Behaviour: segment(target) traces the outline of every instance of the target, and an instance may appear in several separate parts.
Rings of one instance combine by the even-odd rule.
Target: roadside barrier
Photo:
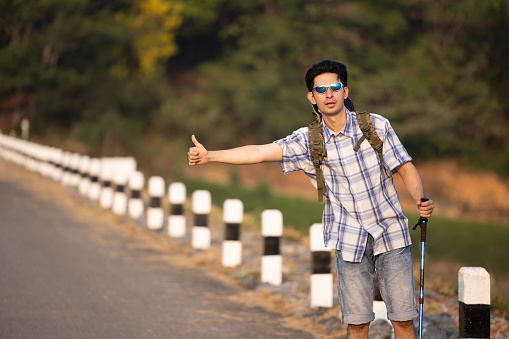
[[[100,179],[101,187],[99,200],[99,204],[102,209],[107,210],[111,209],[112,205],[113,195],[113,189],[112,185],[113,175],[113,170],[111,162],[106,158],[102,158],[101,164]]]
[[[186,219],[184,213],[184,205],[186,201],[186,188],[184,184],[179,182],[174,182],[169,185],[168,190],[168,198],[170,205],[170,209],[168,219],[168,234],[170,237],[177,238],[184,237],[186,234]]]
[[[122,172],[120,173],[115,173],[114,180],[115,187],[113,195],[112,210],[114,214],[118,216],[122,216],[126,215],[127,209],[127,200],[126,187],[128,179],[128,174]]]
[[[479,267],[463,267],[459,270],[458,279],[459,322],[459,338],[490,338],[490,276],[486,269]]]
[[[130,196],[128,202],[128,213],[129,217],[135,220],[139,219],[143,216],[144,210],[144,204],[141,193],[143,189],[144,185],[144,174],[140,171],[136,171],[131,173],[128,180],[128,183],[130,191]]]
[[[164,226],[164,211],[161,204],[165,191],[165,182],[163,178],[159,176],[153,176],[149,178],[148,185],[148,190],[150,201],[149,206],[146,213],[147,220],[146,221],[148,229],[155,230],[161,230]]]
[[[101,159],[97,158],[91,158],[89,166],[88,171],[90,179],[90,186],[88,192],[86,194],[91,202],[94,203],[99,199],[101,191],[100,172],[101,174],[101,163],[102,165]]]
[[[261,217],[262,221],[262,235],[264,238],[264,249],[261,261],[261,282],[268,283],[274,286],[280,286],[282,282],[282,257],[280,253],[280,240],[283,233],[283,218],[282,213],[278,210],[273,209],[263,210]]]
[[[79,165],[79,171],[80,179],[78,187],[78,192],[79,192],[81,196],[85,196],[88,191],[90,187],[90,178],[88,172],[89,165],[90,161],[90,157],[85,155],[81,157]]]
[[[208,221],[209,215],[211,211],[211,195],[209,191],[203,190],[195,190],[192,195],[192,209],[194,216],[194,221],[192,231],[192,246],[194,249],[198,249],[202,250],[210,248],[211,242],[211,232],[208,226]]]
[[[226,199],[223,204],[223,220],[225,224],[225,234],[222,246],[222,263],[223,267],[234,267],[239,266],[242,262],[242,243],[240,240],[240,226],[243,220],[243,213],[244,207],[242,201],[238,199]]]
[[[120,216],[125,216],[127,212],[127,199],[126,188],[128,181],[129,176],[136,171],[136,162],[134,158],[130,157],[126,157],[122,158],[113,158],[113,181],[115,185],[113,196],[112,206],[112,210],[115,215]]]
[[[329,308],[333,306],[333,276],[331,272],[331,249],[326,247],[325,247],[323,239],[323,227],[321,223],[316,223],[311,226],[309,231],[310,247],[312,259],[312,264],[310,282],[310,307],[322,307]]]

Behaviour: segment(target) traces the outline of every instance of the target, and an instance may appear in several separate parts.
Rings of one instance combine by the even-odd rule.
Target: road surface
[[[240,288],[195,267],[188,267],[153,243],[160,242],[160,236],[151,240],[146,231],[126,224],[122,225],[112,216],[91,206],[85,206],[67,194],[63,187],[0,158],[0,338],[201,338],[313,338],[312,334],[286,327],[282,316],[234,298],[243,292]]]

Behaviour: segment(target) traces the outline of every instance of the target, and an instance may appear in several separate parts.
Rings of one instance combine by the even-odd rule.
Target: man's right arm
[[[200,165],[209,162],[219,162],[233,164],[252,164],[264,162],[278,161],[282,161],[282,148],[277,143],[273,143],[262,145],[251,145],[225,150],[211,151],[207,151],[205,147],[197,141],[196,137],[193,134],[192,140],[195,146],[190,148],[188,153],[189,165]]]

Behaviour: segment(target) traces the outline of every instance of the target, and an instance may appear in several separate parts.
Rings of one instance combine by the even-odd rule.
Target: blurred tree
[[[39,133],[44,133],[50,125],[74,131],[75,136],[98,146],[117,142],[120,149],[127,136],[115,138],[107,142],[114,119],[101,119],[102,114],[108,112],[109,116],[118,115],[129,128],[119,129],[124,134],[138,132],[146,126],[147,116],[157,110],[164,98],[167,87],[163,80],[165,69],[161,67],[177,50],[174,40],[174,30],[179,27],[182,4],[178,1],[162,0],[141,0],[136,2],[117,0],[105,2],[97,0],[78,0],[12,1],[0,0],[0,99],[17,94],[22,98],[19,109],[34,117]],[[92,133],[84,131],[95,128],[102,133]]]

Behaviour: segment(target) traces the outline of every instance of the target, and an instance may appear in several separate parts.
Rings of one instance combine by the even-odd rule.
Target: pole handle
[[[420,217],[417,223],[413,228],[414,231],[418,226],[421,228],[421,242],[426,242],[426,228],[428,220],[427,218],[421,217]],[[429,199],[425,197],[421,197],[421,202],[424,202],[429,200]]]

